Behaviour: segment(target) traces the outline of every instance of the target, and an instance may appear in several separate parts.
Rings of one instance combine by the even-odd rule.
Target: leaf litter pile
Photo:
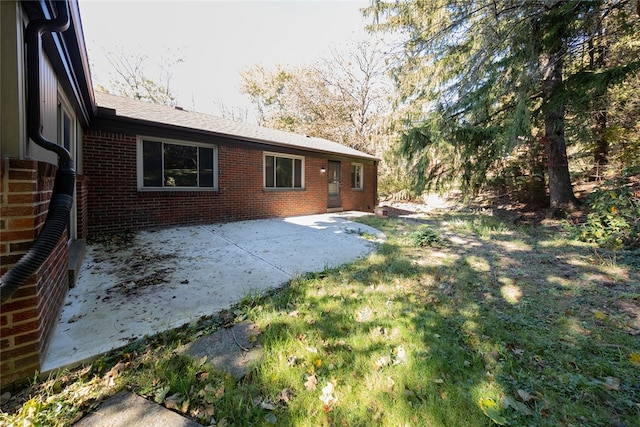
[[[170,332],[136,342],[81,369],[62,373],[4,398],[1,421],[18,424],[28,419],[47,425],[68,425],[95,409],[101,401],[124,388],[205,425],[227,426],[272,425],[313,426],[396,425],[437,425],[637,426],[640,419],[640,253],[626,251],[609,252],[569,239],[555,223],[522,227],[483,212],[426,213],[407,219],[365,217],[360,220],[381,230],[389,237],[372,256],[343,267],[296,278],[281,289],[264,295],[250,295],[230,310]],[[207,361],[177,354],[178,346],[243,320],[255,323],[264,352],[262,358],[241,380],[210,366]]]

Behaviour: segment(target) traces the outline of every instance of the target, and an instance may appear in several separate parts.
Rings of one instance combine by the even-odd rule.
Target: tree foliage
[[[567,115],[568,108],[580,104],[575,92],[598,93],[623,80],[639,66],[638,56],[625,57],[617,64],[610,63],[587,70],[576,66],[579,55],[595,42],[601,47],[613,40],[622,40],[638,31],[638,17],[632,14],[634,3],[629,0],[591,1],[560,1],[542,0],[500,1],[480,0],[386,1],[378,0],[364,12],[374,18],[371,30],[396,33],[402,41],[393,73],[398,90],[398,97],[394,128],[401,136],[396,152],[411,160],[416,172],[413,188],[418,193],[428,188],[438,188],[455,183],[470,191],[478,190],[489,179],[500,175],[515,154],[525,153],[529,159],[537,159],[541,164],[523,165],[517,173],[533,176],[546,173],[541,182],[548,181],[551,206],[562,207],[574,202],[568,166],[565,131],[574,128],[575,118]],[[607,32],[593,31],[605,16]]]
[[[179,53],[167,50],[163,56],[155,60],[145,53],[129,51],[123,47],[119,47],[107,54],[107,58],[112,68],[107,86],[99,86],[104,91],[135,99],[159,104],[170,105],[175,105],[175,97],[171,89],[171,80],[175,67],[185,60]]]
[[[279,65],[270,70],[258,64],[242,72],[242,91],[248,94],[258,110],[259,123],[264,126],[326,138],[371,153],[376,153],[375,135],[379,118],[387,109],[387,98],[386,67],[381,53],[375,44],[361,42],[351,49],[343,52],[334,50],[331,58],[326,58],[310,66],[287,67]]]

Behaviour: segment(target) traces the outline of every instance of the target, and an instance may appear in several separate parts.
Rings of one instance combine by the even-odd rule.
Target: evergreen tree
[[[399,152],[413,159],[418,171],[415,187],[418,192],[432,185],[443,185],[458,179],[465,190],[477,190],[517,147],[521,147],[535,154],[543,149],[545,156],[529,156],[547,164],[551,208],[563,208],[576,204],[569,174],[565,134],[567,104],[571,95],[567,65],[588,42],[585,25],[595,20],[594,16],[630,7],[631,0],[589,1],[514,0],[510,1],[478,1],[435,0],[431,1],[376,1],[364,12],[374,17],[371,30],[395,32],[403,42],[394,74],[400,95],[397,106],[396,128],[402,133]],[[631,58],[619,71],[620,76],[637,66],[638,58]],[[615,20],[615,31],[628,33],[634,26]],[[590,75],[589,84],[603,80],[599,74]]]

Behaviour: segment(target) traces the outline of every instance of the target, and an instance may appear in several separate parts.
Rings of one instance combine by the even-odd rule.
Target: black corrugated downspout
[[[67,226],[73,201],[73,195],[76,175],[70,153],[62,146],[48,140],[42,135],[40,96],[40,57],[41,35],[46,32],[64,32],[71,26],[67,1],[56,2],[57,16],[53,19],[39,19],[31,21],[26,27],[27,59],[27,89],[28,129],[29,137],[38,145],[58,155],[59,164],[47,216],[41,231],[27,253],[8,271],[0,278],[0,302],[4,302],[14,294],[19,287],[23,285],[30,276],[37,271],[47,258],[51,255]]]

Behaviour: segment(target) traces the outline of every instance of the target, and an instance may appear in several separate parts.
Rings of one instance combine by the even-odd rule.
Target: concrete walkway
[[[138,338],[178,327],[227,308],[244,297],[281,286],[296,275],[339,266],[369,254],[375,247],[369,236],[383,241],[384,235],[376,229],[349,221],[348,217],[368,215],[359,211],[278,219],[271,219],[143,231],[135,235],[132,240],[90,245],[76,285],[69,293],[42,365],[42,372],[75,365],[125,345]]]

